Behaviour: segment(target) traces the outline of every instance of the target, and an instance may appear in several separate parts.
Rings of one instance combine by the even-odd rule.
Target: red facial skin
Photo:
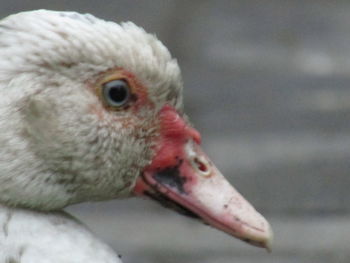
[[[179,169],[186,169],[182,163],[187,162],[184,150],[184,145],[190,140],[192,140],[199,145],[201,141],[200,133],[188,125],[171,106],[165,105],[161,110],[159,115],[160,123],[160,136],[156,151],[157,153],[150,166],[146,167],[143,174],[148,174],[168,168],[180,166]],[[149,190],[149,186],[147,186],[139,180],[134,189],[135,194],[143,195],[142,194],[144,190]],[[193,182],[197,177],[188,177],[184,180],[188,182],[186,185],[191,181]],[[180,173],[183,175],[189,173]]]

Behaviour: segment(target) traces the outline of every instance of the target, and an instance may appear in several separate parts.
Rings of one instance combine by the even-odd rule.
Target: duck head
[[[0,21],[0,202],[5,205],[50,211],[62,208],[73,203],[120,198],[136,195],[149,197],[184,214],[189,215],[256,246],[269,248],[272,234],[268,223],[226,180],[202,150],[200,134],[191,125],[183,110],[181,74],[177,63],[158,39],[130,22],[119,24],[72,12],[59,12],[40,10],[10,16]]]

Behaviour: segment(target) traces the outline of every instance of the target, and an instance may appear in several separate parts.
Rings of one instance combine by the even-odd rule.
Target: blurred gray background
[[[349,262],[350,254],[350,161],[350,2],[343,0],[319,0],[297,1],[293,0],[189,1],[161,0],[145,1],[115,0],[50,1],[46,0],[8,1],[0,0],[0,17],[21,11],[41,8],[87,12],[108,20],[119,21],[131,20],[158,36],[178,59],[184,76],[186,109],[195,125],[202,133],[204,147],[216,164],[235,186],[272,224],[275,234],[275,242],[272,255],[249,246],[219,232],[159,207],[148,201],[134,199],[76,206],[68,209],[122,255],[125,263],[180,263],[321,262]]]

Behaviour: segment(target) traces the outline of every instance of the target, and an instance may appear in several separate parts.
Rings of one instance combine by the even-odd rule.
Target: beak
[[[161,124],[161,134],[155,156],[151,164],[145,168],[142,174],[138,178],[134,190],[137,195],[147,196],[159,202],[163,205],[191,217],[199,219],[208,224],[252,245],[265,248],[269,251],[271,250],[272,232],[270,225],[230,184],[205,154],[199,145],[200,141],[198,132],[188,126],[182,118],[170,106],[165,106],[160,114]]]

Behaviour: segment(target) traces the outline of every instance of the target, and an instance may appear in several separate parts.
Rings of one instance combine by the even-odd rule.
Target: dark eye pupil
[[[114,86],[109,89],[109,96],[112,101],[117,102],[122,102],[126,99],[127,95],[127,89],[123,86]]]
[[[103,94],[107,103],[112,106],[118,107],[122,106],[127,103],[130,96],[130,89],[128,83],[124,80],[114,80],[109,82],[108,82],[103,85]]]

